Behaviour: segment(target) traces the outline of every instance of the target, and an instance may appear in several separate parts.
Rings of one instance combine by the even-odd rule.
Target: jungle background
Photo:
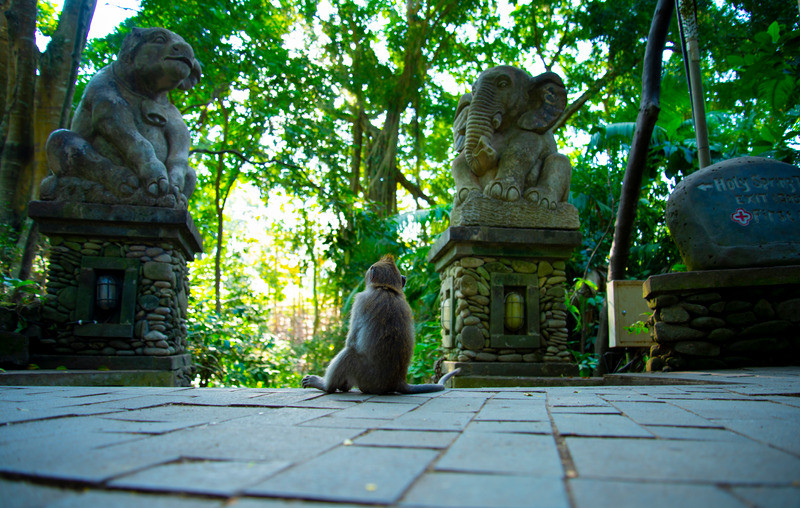
[[[456,105],[481,70],[499,64],[517,65],[534,75],[551,69],[563,77],[571,99],[554,132],[560,148],[574,166],[570,200],[579,210],[583,243],[568,262],[571,349],[584,374],[597,364],[594,345],[622,179],[639,108],[643,54],[656,0],[603,1],[599,0],[474,1],[442,0],[196,0],[177,2],[145,0],[110,35],[86,41],[97,0],[66,0],[63,5],[33,0],[0,0],[0,84],[0,137],[1,265],[3,281],[0,305],[19,310],[19,327],[25,322],[23,308],[42,296],[47,242],[26,217],[25,208],[47,171],[42,148],[49,132],[67,124],[90,76],[113,59],[130,27],[163,26],[185,37],[203,65],[203,79],[194,89],[171,95],[194,136],[190,160],[200,178],[189,208],[204,240],[205,254],[191,265],[190,340],[201,386],[297,387],[303,373],[321,373],[345,339],[349,306],[367,267],[385,253],[393,254],[408,279],[406,295],[415,313],[417,345],[409,377],[412,382],[430,380],[439,351],[439,277],[425,259],[433,240],[447,228],[453,188],[449,167],[453,156],[451,128]],[[800,164],[800,5],[788,0],[697,0],[697,11],[712,162],[744,155],[758,155]],[[650,145],[627,271],[630,279],[684,269],[664,223],[664,206],[671,187],[699,167],[678,24],[673,20],[663,61],[660,115]]]

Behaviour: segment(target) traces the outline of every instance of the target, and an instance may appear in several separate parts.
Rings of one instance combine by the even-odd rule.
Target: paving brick
[[[480,411],[475,417],[475,421],[549,421],[549,417],[547,413],[547,408],[544,401],[540,399],[519,400],[513,399],[492,399],[486,403]]]
[[[560,413],[585,414],[588,415],[607,415],[605,414],[617,415],[621,412],[616,408],[610,405],[604,406],[590,405],[588,406],[562,406],[550,407],[551,414]]]
[[[211,495],[230,496],[236,495],[245,488],[263,481],[292,464],[286,461],[261,462],[217,461],[195,461],[189,460],[154,467],[115,479],[108,484],[114,487],[133,489],[141,489],[151,491],[182,492]]]
[[[382,428],[387,429],[411,430],[450,431],[463,430],[475,415],[471,413],[440,413],[416,411],[412,411],[384,424]]]
[[[315,500],[362,503],[392,503],[397,501],[406,490],[437,456],[438,452],[432,450],[347,446],[338,448],[279,474],[246,490],[247,494],[275,497],[296,497]]]
[[[748,438],[722,428],[707,428],[677,427],[653,425],[651,426],[642,426],[658,438],[665,439],[691,440],[712,441],[729,441],[744,440]]]
[[[15,447],[3,446],[0,450],[0,471],[71,482],[85,482],[98,484],[120,475],[163,463],[177,460],[180,456],[179,452],[163,447],[147,447],[141,445],[152,438],[144,438],[122,444],[101,448],[91,448],[78,441],[71,439],[72,436],[66,436],[60,441],[54,440],[41,445],[37,443],[22,449]],[[87,436],[85,440],[90,441],[93,436]]]
[[[368,404],[360,404],[336,412],[333,416],[341,418],[364,418],[393,419],[420,407],[416,404],[392,403],[370,403]]]
[[[766,443],[772,446],[800,456],[800,420],[795,421],[772,419],[760,419],[740,418],[714,420],[726,428],[760,442]]]
[[[48,506],[48,508],[79,508],[92,507],[139,508],[143,507],[152,508],[222,508],[226,505],[223,501],[204,499],[199,497],[177,496],[168,496],[136,492],[132,493],[128,492],[100,491],[95,490],[85,492],[78,496],[65,499]]]
[[[521,474],[538,476],[561,477],[563,473],[560,460],[553,437],[546,435],[499,433],[465,432],[455,441],[436,465],[436,470],[502,474]]]
[[[549,421],[472,421],[465,430],[465,432],[500,432],[540,434],[552,434],[552,427]]]
[[[107,414],[117,412],[119,410],[99,407],[97,405],[85,406],[78,406],[56,407],[50,402],[42,400],[43,401],[18,403],[19,402],[6,402],[0,403],[0,425],[4,424],[25,422],[65,417],[101,414]]]
[[[23,508],[53,506],[57,502],[63,503],[72,497],[76,497],[80,496],[80,491],[71,489],[43,485],[38,483],[33,483],[20,480],[14,481],[0,478],[0,497],[4,508]]]
[[[648,438],[653,436],[650,432],[627,418],[619,415],[609,414],[589,414],[556,413],[552,414],[553,421],[560,434],[564,436],[619,437]]]
[[[10,449],[18,449],[23,450],[33,445],[43,448],[64,444],[75,449],[94,448],[107,445],[131,441],[134,437],[103,432],[114,427],[114,422],[98,417],[89,417],[75,417],[19,423],[8,425],[0,426],[0,453],[6,452]]]
[[[547,396],[547,391],[542,391],[529,390],[525,391],[517,391],[513,392],[509,391],[503,391],[496,394],[493,398],[497,400],[505,399],[540,400],[546,400]]]
[[[719,425],[676,406],[668,403],[660,402],[625,402],[619,401],[612,404],[629,418],[639,424],[646,425],[660,425],[677,426],[700,427],[719,427]]]
[[[445,448],[451,444],[459,434],[456,432],[438,432],[416,431],[392,430],[382,430],[378,429],[361,436],[355,440],[355,444],[367,446],[369,445],[380,446],[414,448],[431,448],[438,449]]]
[[[320,417],[300,423],[299,427],[341,428],[360,429],[364,430],[369,429],[379,428],[386,424],[386,419],[364,418],[340,418],[328,415]]]
[[[413,486],[400,503],[401,506],[472,508],[483,508],[488,507],[501,508],[531,507],[534,501],[536,506],[559,507],[570,507],[562,481],[546,478],[506,475],[489,475],[461,473],[434,472],[426,474]]]
[[[651,508],[673,508],[677,506],[684,508],[735,507],[745,507],[746,505],[727,492],[713,485],[697,485],[666,483],[657,484],[649,483],[583,479],[570,479],[570,488],[575,503],[573,508],[594,508],[600,506],[612,506],[616,508],[640,508],[644,506]]]
[[[614,392],[616,393],[601,394],[600,398],[607,402],[613,403],[616,402],[659,402],[656,398],[648,395],[637,393]]]
[[[733,487],[731,492],[757,507],[772,508],[797,508],[800,504],[800,488],[795,486],[789,487],[762,486],[760,487]]]
[[[747,485],[766,483],[777,484],[794,482],[800,479],[800,459],[775,449],[749,440],[729,441],[693,441],[644,439],[582,438],[567,438],[566,442],[579,476],[598,479],[646,480],[657,481],[683,481],[713,483],[731,483]]]
[[[800,397],[794,396],[786,396],[780,395],[778,396],[771,396],[765,397],[769,400],[777,403],[789,405],[795,407],[800,407]]]
[[[778,418],[790,421],[800,421],[800,408],[785,405],[765,400],[749,400],[745,401],[733,400],[676,400],[671,403],[708,419],[736,419],[746,415],[752,418],[765,419]]]
[[[484,405],[487,399],[482,397],[475,398],[469,397],[441,397],[430,400],[416,410],[418,411],[452,413],[454,412],[473,413],[478,412]]]
[[[210,460],[230,460],[263,462],[272,461],[289,461],[295,463],[310,459],[360,434],[361,429],[352,429],[322,428],[272,425],[267,423],[259,427],[236,425],[235,421],[217,425],[199,427],[159,436],[150,437],[136,443],[140,449],[169,451],[181,457]],[[109,447],[117,450],[121,454],[129,453],[130,449],[127,444]]]
[[[375,396],[369,396],[371,402],[413,404],[423,404],[429,400],[442,396],[446,392],[430,392],[432,393],[412,394],[391,394]]]

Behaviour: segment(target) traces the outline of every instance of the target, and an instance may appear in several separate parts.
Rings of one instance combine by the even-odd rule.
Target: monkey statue
[[[392,256],[386,255],[367,270],[365,277],[365,290],[357,294],[354,300],[345,348],[336,355],[328,367],[324,378],[314,375],[306,375],[301,382],[304,388],[313,387],[333,394],[338,390],[346,392],[356,385],[363,394],[385,394],[394,392],[405,394],[434,392],[444,390],[444,382],[457,373],[458,369],[447,374],[436,384],[408,385],[406,378],[414,347],[414,325],[411,309],[402,291],[407,279],[399,271]]]

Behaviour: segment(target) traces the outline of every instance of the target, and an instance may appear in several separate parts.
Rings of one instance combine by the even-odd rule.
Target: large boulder
[[[700,270],[800,264],[800,167],[760,157],[743,157],[720,162],[698,171],[682,180],[669,197],[666,210],[667,226],[689,270]]]

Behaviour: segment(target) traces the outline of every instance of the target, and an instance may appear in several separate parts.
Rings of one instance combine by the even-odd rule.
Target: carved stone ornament
[[[563,82],[557,74],[549,72],[533,77],[524,71],[510,66],[499,66],[483,71],[478,77],[470,93],[464,94],[459,101],[453,126],[454,144],[458,155],[451,165],[456,190],[451,225],[551,228],[558,229],[579,229],[577,210],[567,202],[572,168],[568,158],[558,152],[551,128],[566,107],[567,95]]]
[[[186,208],[196,182],[196,173],[188,164],[190,141],[189,131],[178,110],[170,101],[168,93],[177,88],[188,90],[200,81],[201,69],[190,45],[174,32],[161,28],[134,29],[123,41],[117,60],[99,71],[89,82],[75,113],[70,130],[60,129],[50,135],[46,147],[48,163],[52,174],[43,180],[40,189],[41,199],[46,200]]]

